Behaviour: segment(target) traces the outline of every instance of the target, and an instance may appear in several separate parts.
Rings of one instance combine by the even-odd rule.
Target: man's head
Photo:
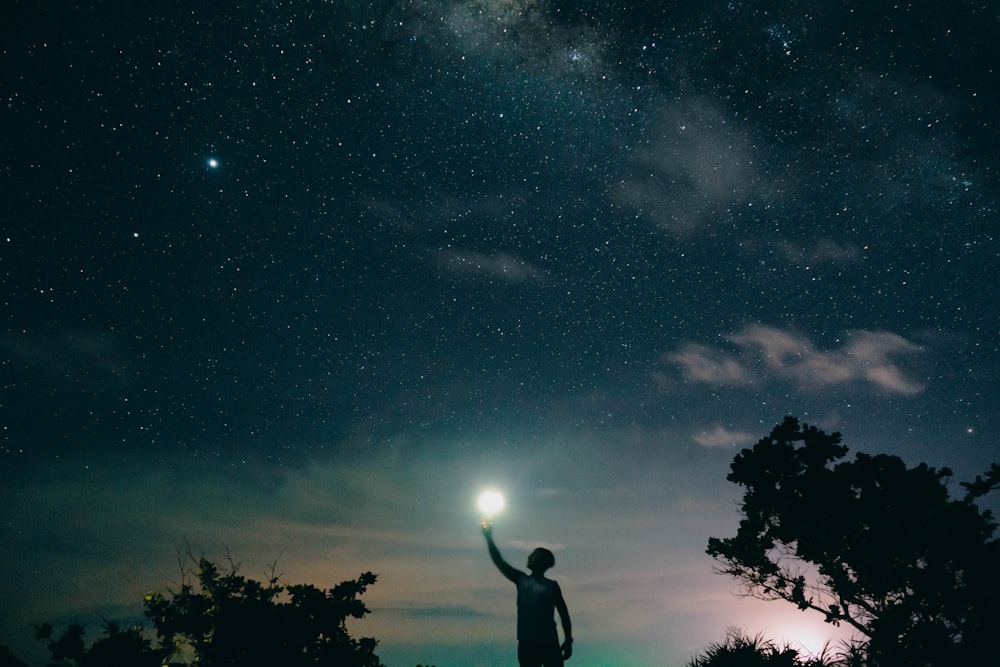
[[[550,550],[539,547],[530,553],[527,560],[527,567],[534,573],[542,573],[554,566],[555,562],[554,554]]]

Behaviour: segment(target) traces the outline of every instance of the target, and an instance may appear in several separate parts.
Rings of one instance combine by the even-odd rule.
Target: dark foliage
[[[787,646],[780,646],[758,634],[753,637],[746,637],[738,629],[732,628],[727,633],[726,639],[722,642],[712,644],[707,647],[702,655],[696,657],[688,663],[688,667],[832,667],[837,664],[822,657],[809,657],[801,655],[800,652]]]
[[[5,645],[0,645],[0,667],[28,667],[26,664],[11,653],[9,647]]]
[[[1000,543],[993,537],[996,524],[988,511],[980,511],[973,501],[1000,484],[995,466],[986,476],[966,486],[965,498],[952,500],[945,485],[952,472],[922,464],[909,468],[895,456],[857,454],[853,460],[844,460],[848,451],[838,433],[828,434],[788,416],[771,434],[736,456],[727,479],[745,487],[739,530],[734,538],[710,538],[707,551],[720,563],[718,570],[742,580],[747,595],[769,600],[787,600],[802,609],[819,611],[829,623],[848,623],[866,637],[870,664],[940,666],[970,664],[989,653],[992,630],[1000,626],[1000,588],[995,569],[1000,560]]]
[[[304,667],[308,665],[335,665],[339,667],[383,667],[374,652],[377,642],[371,638],[352,639],[346,628],[347,618],[362,618],[369,611],[358,598],[376,581],[376,575],[366,572],[356,580],[343,582],[326,591],[310,585],[281,586],[274,575],[265,584],[239,575],[235,563],[223,569],[208,559],[200,558],[195,573],[186,574],[178,591],[146,594],[145,613],[153,625],[157,641],[144,637],[139,626],[123,630],[109,622],[100,638],[88,648],[85,644],[82,625],[72,624],[56,639],[49,623],[38,627],[37,637],[47,643],[51,656],[51,667],[158,667],[175,658],[193,662],[202,667],[231,667],[251,665],[282,667]]]
[[[150,639],[143,636],[141,628],[133,627],[122,629],[114,622],[106,622],[100,637],[88,649],[84,640],[84,626],[76,623],[69,625],[59,637],[54,637],[54,631],[51,625],[46,623],[36,627],[36,638],[46,642],[51,656],[49,667],[160,667],[169,652],[154,648]]]

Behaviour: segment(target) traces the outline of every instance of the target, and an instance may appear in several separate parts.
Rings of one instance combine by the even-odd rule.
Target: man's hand
[[[561,649],[562,659],[567,660],[572,657],[572,648],[573,640],[568,638],[562,645]]]
[[[484,519],[481,523],[482,531],[484,535],[488,539],[492,539],[493,525],[491,521]]]

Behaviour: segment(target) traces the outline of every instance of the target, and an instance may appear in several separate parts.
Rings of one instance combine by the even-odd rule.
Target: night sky
[[[850,449],[953,468],[953,488],[999,460],[1000,310],[996,293],[1000,218],[1000,4],[983,0],[922,2],[801,1],[611,2],[532,0],[50,2],[13,0],[0,11],[0,536],[7,562],[0,583],[0,643],[34,660],[33,623],[84,621],[94,638],[103,619],[138,619],[144,592],[177,584],[179,547],[219,558],[229,549],[247,576],[262,577],[276,559],[286,582],[329,586],[372,569],[380,578],[364,597],[373,614],[351,628],[381,641],[377,653],[389,667],[515,665],[514,590],[489,562],[473,500],[483,486],[502,488],[509,501],[495,534],[503,554],[518,567],[533,546],[549,545],[575,626],[575,667],[681,665],[732,626],[816,648],[835,630],[793,608],[738,599],[738,583],[713,573],[706,538],[735,534],[740,489],[724,480],[732,457],[790,414],[843,436]]]

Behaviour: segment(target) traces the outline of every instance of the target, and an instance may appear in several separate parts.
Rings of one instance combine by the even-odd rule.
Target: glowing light
[[[766,603],[759,603],[762,609],[751,612],[753,620],[741,625],[751,637],[757,632],[756,624],[764,624],[760,631],[763,636],[782,646],[787,646],[800,652],[803,656],[816,657],[839,646],[843,643],[851,640],[853,633],[849,628],[831,626],[823,622],[818,615],[805,615],[800,611],[793,608],[785,609],[766,609]]]
[[[503,495],[499,492],[494,490],[488,490],[480,493],[477,503],[478,508],[486,518],[490,518],[496,515],[504,508],[505,502]]]
[[[215,169],[219,167],[219,163],[217,159],[215,158],[209,158],[207,161],[207,166],[212,169]]]

